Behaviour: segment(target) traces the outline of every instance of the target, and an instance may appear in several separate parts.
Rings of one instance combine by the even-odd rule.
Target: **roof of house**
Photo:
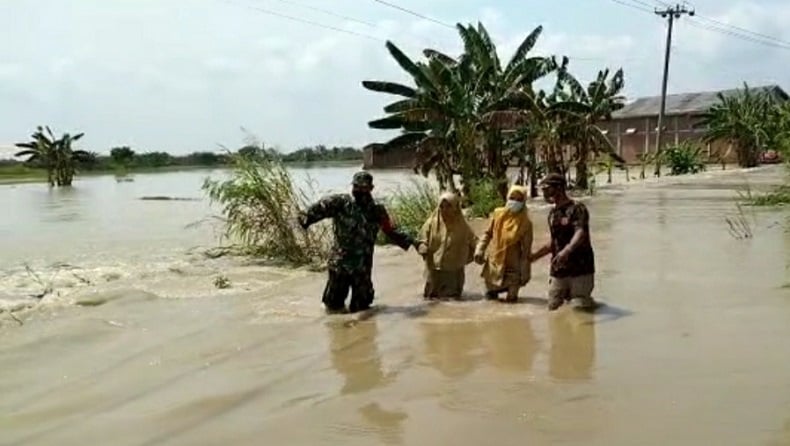
[[[730,89],[726,90],[678,94],[666,95],[665,115],[674,115],[700,114],[705,112],[718,102],[718,93],[728,96],[735,94],[743,89]],[[625,105],[625,107],[613,113],[611,118],[618,119],[657,116],[660,110],[661,96],[639,98]],[[750,87],[750,90],[766,92],[781,100],[786,100],[790,98],[777,84],[757,87]]]

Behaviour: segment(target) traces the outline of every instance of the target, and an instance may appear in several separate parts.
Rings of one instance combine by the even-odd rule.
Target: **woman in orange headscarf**
[[[506,206],[494,209],[488,228],[478,244],[475,254],[475,262],[484,265],[482,273],[487,288],[486,297],[490,299],[497,299],[500,293],[507,292],[507,302],[515,302],[518,298],[519,289],[528,283],[531,277],[531,266],[530,257],[533,239],[533,228],[526,205],[527,190],[520,186],[512,186],[508,193]]]
[[[423,255],[425,262],[426,281],[424,293],[424,298],[434,298],[443,297],[456,298],[461,296],[465,280],[465,266],[472,262],[477,239],[463,215],[460,201],[458,196],[450,192],[441,194],[438,205],[434,212],[424,224],[419,237],[418,252]]]

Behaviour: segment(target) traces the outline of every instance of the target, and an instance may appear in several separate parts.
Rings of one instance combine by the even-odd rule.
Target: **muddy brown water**
[[[716,176],[603,191],[589,202],[598,270],[595,296],[607,305],[592,315],[565,308],[550,314],[545,311],[546,261],[534,264],[534,280],[523,290],[518,305],[484,302],[478,266],[468,268],[467,296],[460,302],[425,303],[419,298],[423,274],[416,253],[383,248],[377,251],[374,276],[379,310],[366,316],[324,316],[320,303],[324,275],[302,271],[286,271],[232,259],[205,260],[195,255],[167,268],[101,281],[109,272],[97,268],[88,285],[71,289],[61,300],[15,313],[23,325],[0,313],[0,445],[157,445],[161,444],[404,445],[442,444],[463,445],[667,445],[790,445],[790,292],[787,288],[790,236],[785,232],[786,211],[747,212],[754,238],[736,241],[728,232],[724,217],[737,215],[731,199],[746,177],[753,185],[779,181],[783,172],[769,169],[742,175]],[[221,271],[233,285],[227,290],[214,290],[210,278]],[[538,240],[545,240],[545,210],[534,210]]]

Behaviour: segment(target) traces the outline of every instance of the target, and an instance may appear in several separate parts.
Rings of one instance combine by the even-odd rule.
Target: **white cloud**
[[[386,138],[386,134],[368,129],[366,123],[380,115],[382,106],[393,98],[362,89],[362,79],[409,81],[384,48],[383,40],[390,39],[411,57],[420,57],[422,48],[433,47],[455,55],[462,47],[455,30],[362,0],[299,0],[373,23],[373,27],[271,2],[236,0],[374,37],[368,38],[322,29],[213,0],[180,0],[74,0],[41,0],[37,2],[5,2],[0,5],[0,16],[16,18],[0,31],[0,40],[14,43],[0,48],[0,146],[24,139],[36,125],[46,123],[61,131],[86,131],[84,144],[101,152],[116,144],[129,144],[144,150],[180,151],[214,149],[217,142],[232,146],[242,143],[241,125],[268,143],[290,148],[308,144],[362,144]],[[453,24],[447,17],[465,17],[464,23],[482,21],[498,43],[503,64],[537,22],[534,11],[554,20],[540,20],[546,26],[537,48],[538,52],[568,54],[577,76],[588,80],[599,68],[624,66],[628,94],[655,94],[660,83],[663,31],[658,18],[613,5],[590,22],[590,11],[599,11],[600,6],[583,5],[570,11],[544,0],[539,11],[508,0],[491,7],[474,0],[432,1],[402,0],[396,3]],[[670,80],[671,90],[732,87],[744,79],[790,81],[782,65],[788,52],[759,46],[686,26],[679,21]],[[713,18],[790,39],[790,32],[782,25],[790,19],[790,7],[780,4],[756,6],[756,2],[729,2],[730,8],[721,7],[723,1],[705,0]],[[608,19],[608,12],[621,14]]]

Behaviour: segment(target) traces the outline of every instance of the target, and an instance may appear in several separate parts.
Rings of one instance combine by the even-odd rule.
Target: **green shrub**
[[[274,158],[253,159],[241,156],[232,156],[233,169],[231,178],[224,181],[206,179],[202,187],[212,202],[222,205],[222,217],[225,227],[224,236],[231,241],[245,254],[260,256],[295,266],[323,264],[328,257],[328,243],[330,234],[327,225],[316,224],[308,231],[302,230],[297,221],[298,211],[307,207],[309,197],[314,195],[295,186],[293,179],[280,161]]]
[[[695,174],[704,171],[706,167],[701,155],[702,147],[688,142],[682,143],[665,148],[663,152],[664,161],[670,169],[670,174],[674,175]]]
[[[469,210],[472,217],[480,218],[484,218],[489,216],[493,210],[502,205],[501,199],[497,190],[495,182],[488,180],[480,180],[471,184],[468,198],[470,202]]]
[[[411,187],[405,188],[400,187],[390,196],[383,201],[391,217],[398,228],[413,237],[417,236],[424,223],[432,214],[438,204],[440,190],[426,181],[413,180]],[[378,245],[388,243],[386,237],[380,232],[377,241]]]

